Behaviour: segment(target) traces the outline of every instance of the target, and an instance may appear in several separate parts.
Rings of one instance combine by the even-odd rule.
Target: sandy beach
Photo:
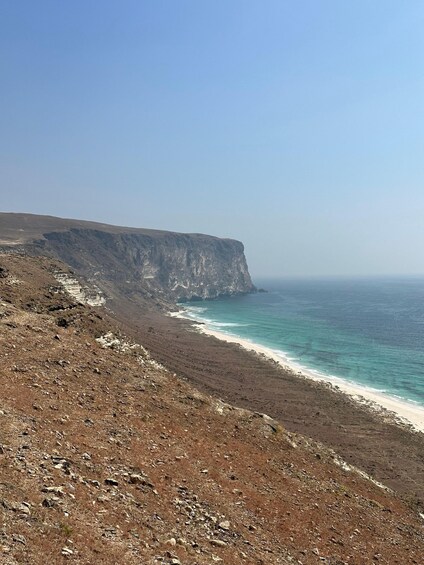
[[[113,305],[115,314],[122,323],[122,329],[127,336],[144,345],[155,359],[181,378],[190,382],[199,390],[240,408],[266,414],[278,420],[287,431],[296,433],[330,447],[349,464],[356,466],[384,484],[413,500],[424,501],[423,461],[424,435],[416,430],[422,429],[422,412],[413,413],[415,406],[401,406],[402,402],[396,399],[371,397],[370,392],[359,387],[342,390],[340,381],[322,382],[313,374],[309,376],[290,365],[290,360],[274,357],[277,353],[247,342],[240,346],[238,338],[223,334],[214,335],[194,319],[182,318],[181,313],[171,315],[151,310],[136,310],[133,301],[122,299]],[[397,425],[401,422],[411,421],[411,424]]]
[[[193,322],[198,331],[229,343],[236,343],[248,350],[264,356],[280,364],[286,371],[290,371],[297,376],[320,382],[324,382],[337,390],[347,394],[356,401],[366,405],[376,412],[381,412],[382,408],[393,413],[394,418],[404,423],[411,424],[416,430],[424,433],[424,408],[409,402],[398,399],[372,389],[349,382],[337,377],[327,377],[295,363],[272,349],[239,337],[210,329],[205,323],[198,323],[187,315],[184,310],[174,313],[170,316],[187,319]]]

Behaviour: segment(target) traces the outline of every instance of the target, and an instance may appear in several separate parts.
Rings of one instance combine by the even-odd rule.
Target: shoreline
[[[212,336],[222,341],[237,344],[247,350],[263,356],[277,363],[285,370],[290,372],[298,378],[303,378],[329,385],[333,390],[347,395],[356,402],[366,406],[376,413],[388,416],[382,412],[387,410],[392,419],[397,423],[411,426],[415,431],[424,433],[424,408],[404,400],[398,399],[387,394],[359,385],[354,384],[339,377],[328,377],[315,372],[293,362],[271,348],[255,343],[241,337],[211,329],[202,320],[189,317],[184,310],[168,313],[171,317],[184,319],[190,321],[201,334]]]

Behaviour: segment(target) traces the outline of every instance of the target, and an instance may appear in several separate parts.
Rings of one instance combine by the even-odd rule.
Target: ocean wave
[[[195,306],[184,306],[184,308],[186,311],[195,313],[200,314],[207,311],[208,309],[207,307]]]

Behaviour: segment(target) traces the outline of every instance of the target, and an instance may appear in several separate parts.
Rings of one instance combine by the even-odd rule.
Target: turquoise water
[[[420,404],[424,406],[424,279],[409,279],[305,280],[261,281],[257,284],[269,292],[183,305],[190,317],[204,321],[212,329],[240,337],[273,349],[306,368],[314,370],[326,376],[334,376]]]

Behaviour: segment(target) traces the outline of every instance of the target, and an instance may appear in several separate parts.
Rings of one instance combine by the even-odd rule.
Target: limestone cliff
[[[242,243],[229,239],[223,239],[201,234],[183,234],[171,232],[120,227],[55,218],[16,214],[0,214],[0,236],[5,244],[21,247],[33,253],[55,256],[66,262],[79,273],[103,286],[112,286],[128,294],[140,293],[171,301],[216,298],[220,296],[247,293],[255,290],[249,274]]]

